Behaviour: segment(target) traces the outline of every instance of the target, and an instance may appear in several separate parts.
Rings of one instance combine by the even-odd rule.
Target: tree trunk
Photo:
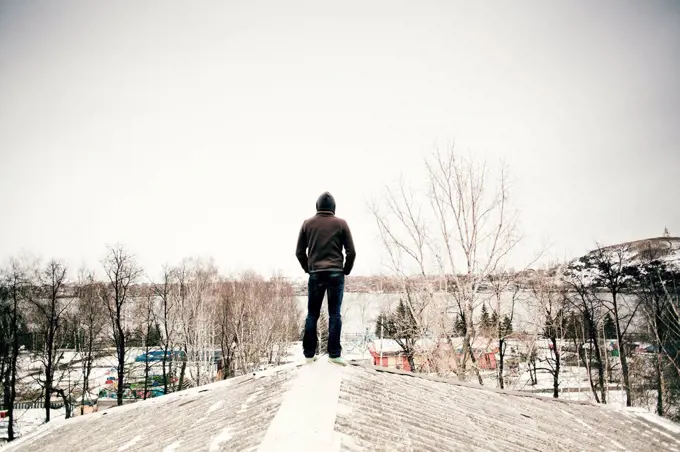
[[[5,409],[9,409],[10,405],[10,385],[11,357],[9,343],[6,349],[6,354],[3,358],[2,367],[0,375],[1,382],[3,387],[3,394],[2,407]]]
[[[196,384],[197,386],[201,386],[201,363],[200,361],[202,357],[200,356],[201,352],[197,353],[199,361],[196,366],[197,374],[196,372],[197,377],[196,380]]]
[[[601,352],[598,341],[596,336],[592,340],[595,350],[595,356],[597,361],[598,371],[598,382],[600,389],[600,400],[602,404],[607,404],[606,395],[604,368]],[[606,352],[606,346],[605,348],[605,354]]]
[[[150,369],[149,360],[149,353],[150,349],[149,344],[149,339],[151,327],[151,323],[147,320],[146,336],[144,339],[144,347],[145,353],[144,366],[145,364],[144,371],[144,387],[143,400],[147,399],[149,373]],[[147,310],[147,316],[151,317],[149,316],[151,315]]]
[[[9,372],[10,372],[9,394],[8,407],[8,441],[12,441],[15,439],[14,424],[14,403],[16,396],[17,362],[19,349],[18,322],[18,294],[14,293],[13,296],[13,312],[10,330],[13,338]]]
[[[10,393],[9,386],[10,370],[9,363],[6,364],[7,358],[10,356],[4,356],[3,359],[2,366],[0,366],[0,377],[1,383],[3,387],[3,397],[2,406],[6,408],[9,406],[9,399]]]
[[[461,362],[462,373],[464,379],[467,379],[467,358],[470,357],[474,366],[475,360],[471,345],[471,341],[474,334],[473,312],[472,301],[470,300],[465,300],[465,316],[466,328],[463,343],[463,356]]]
[[[146,400],[149,386],[148,385],[149,372],[150,368],[148,355],[149,351],[149,349],[148,344],[146,348],[145,363],[145,368],[144,379],[145,377],[144,385],[144,389],[143,400]]]
[[[528,357],[528,363],[529,373],[531,381],[531,385],[533,386],[537,385],[537,380],[536,359],[536,355],[534,350],[532,349]]]
[[[414,359],[413,352],[411,352],[407,354],[407,358],[411,371],[415,373],[416,372],[415,363]]]
[[[93,342],[94,342],[93,333],[90,328],[90,330],[88,333],[88,342],[87,347],[85,351],[85,360],[82,392],[80,408],[82,416],[84,413],[85,394],[89,394],[89,377],[91,372],[92,364]]]
[[[504,367],[505,345],[505,340],[501,338],[499,341],[499,357],[498,378],[499,388],[504,390]]]
[[[50,390],[52,383],[52,379],[46,374],[45,387],[44,399],[45,419],[45,423],[50,422],[51,406],[51,390]]]
[[[48,338],[46,346],[47,356],[47,361],[45,371],[45,395],[44,393],[45,423],[50,422],[51,406],[51,397],[53,381],[53,364],[52,360],[53,356],[52,350],[53,346],[53,338],[51,333],[48,333]]]
[[[657,414],[662,417],[664,413],[663,398],[664,389],[663,366],[663,357],[662,352],[660,346],[657,352],[656,366],[655,364],[657,386]]]
[[[619,354],[623,379],[625,394],[626,392],[626,406],[628,407],[632,406],[631,393],[629,378],[629,370],[623,339],[623,335],[620,328],[620,321],[617,303],[617,293],[613,291],[612,295],[614,314]]]
[[[123,404],[124,381],[125,361],[125,344],[124,333],[120,325],[120,320],[119,318],[118,329],[119,340],[118,349],[118,376],[117,399],[117,406],[122,406]]]
[[[598,382],[600,392],[599,399],[594,387],[593,389],[596,400],[599,403],[606,404],[606,392],[605,385],[604,368],[600,345],[599,345],[597,328],[593,320],[593,316],[590,311],[586,308],[585,313],[584,311],[587,320],[588,328],[588,337],[594,348],[594,355],[597,364]],[[590,371],[593,354],[589,349],[588,365],[589,369],[589,378],[591,381],[591,387],[594,386],[590,375]]]
[[[174,386],[170,383],[172,383],[173,375],[174,375],[173,370],[173,364],[174,362],[172,356],[173,351],[170,351],[171,355],[170,354],[171,357],[167,364],[168,368],[166,379],[168,380],[167,385],[168,383],[168,387],[171,392],[174,390]]]
[[[574,339],[577,352],[581,357],[582,362],[586,368],[588,375],[589,385],[594,396],[596,403],[600,404],[600,398],[597,391],[598,388],[593,380],[591,369],[592,353],[589,346],[587,350],[584,346],[582,356],[579,350],[580,350]]]
[[[230,349],[226,344],[226,338],[222,338],[221,343],[222,358],[223,364],[222,379],[226,379],[231,376],[231,370],[232,364],[231,353]]]
[[[168,379],[168,373],[166,370],[168,352],[168,348],[167,343],[164,347],[164,353],[162,361],[162,373],[164,388],[164,394],[168,394],[168,386],[169,388]]]
[[[59,388],[53,388],[51,389],[61,397],[64,404],[65,410],[65,418],[68,419],[71,417],[71,411],[72,411],[70,402],[69,397],[67,397],[64,390]]]
[[[468,346],[470,350],[470,357],[472,365],[473,368],[478,380],[479,385],[483,385],[483,380],[479,371],[479,369],[477,365],[476,366],[477,361],[475,355],[474,356],[474,351],[468,344]]]
[[[185,350],[185,355],[182,361],[182,362],[178,384],[180,392],[182,390],[184,385],[184,381],[187,363],[187,357],[186,352]]]
[[[560,360],[560,354],[557,348],[557,342],[555,337],[551,337],[550,339],[553,346],[553,351],[555,358],[555,365],[553,375],[553,397],[558,399],[559,395],[559,386]]]

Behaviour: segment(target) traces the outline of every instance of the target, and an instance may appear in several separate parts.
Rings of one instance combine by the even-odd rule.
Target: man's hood
[[[316,207],[316,211],[329,211],[335,213],[336,205],[335,201],[333,197],[329,192],[325,192],[317,198]]]

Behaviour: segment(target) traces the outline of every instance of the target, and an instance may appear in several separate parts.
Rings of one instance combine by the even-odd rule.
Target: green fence
[[[14,402],[14,409],[44,409],[44,402]],[[54,402],[50,404],[50,409],[60,409],[65,405],[61,402]],[[0,412],[8,409],[3,406],[0,406]]]

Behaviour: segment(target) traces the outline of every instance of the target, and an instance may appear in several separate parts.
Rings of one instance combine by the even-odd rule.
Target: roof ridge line
[[[342,367],[323,361],[301,365],[290,386],[283,395],[281,403],[277,410],[258,447],[257,451],[299,451],[301,447],[315,446],[311,450],[340,451],[339,437],[335,431],[335,426],[342,379]]]

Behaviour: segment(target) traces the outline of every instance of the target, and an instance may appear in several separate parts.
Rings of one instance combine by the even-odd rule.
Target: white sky
[[[592,248],[595,241],[613,243],[661,235],[664,226],[680,236],[680,207],[677,184],[680,166],[680,3],[672,0],[570,2],[372,1],[219,1],[212,2],[146,1],[0,1],[0,261],[22,252],[66,259],[74,269],[82,262],[96,266],[108,243],[122,243],[135,253],[150,275],[157,275],[163,262],[177,263],[183,256],[213,256],[224,273],[250,268],[268,274],[278,270],[289,276],[303,275],[293,253],[301,220],[314,214],[315,198],[327,189],[337,198],[337,212],[352,227],[358,254],[354,275],[381,272],[381,248],[365,201],[402,172],[411,177],[423,175],[421,159],[436,143],[454,139],[461,148],[507,159],[516,183],[515,199],[526,238],[523,249],[527,258],[544,238],[550,240],[554,257],[572,257]]]

